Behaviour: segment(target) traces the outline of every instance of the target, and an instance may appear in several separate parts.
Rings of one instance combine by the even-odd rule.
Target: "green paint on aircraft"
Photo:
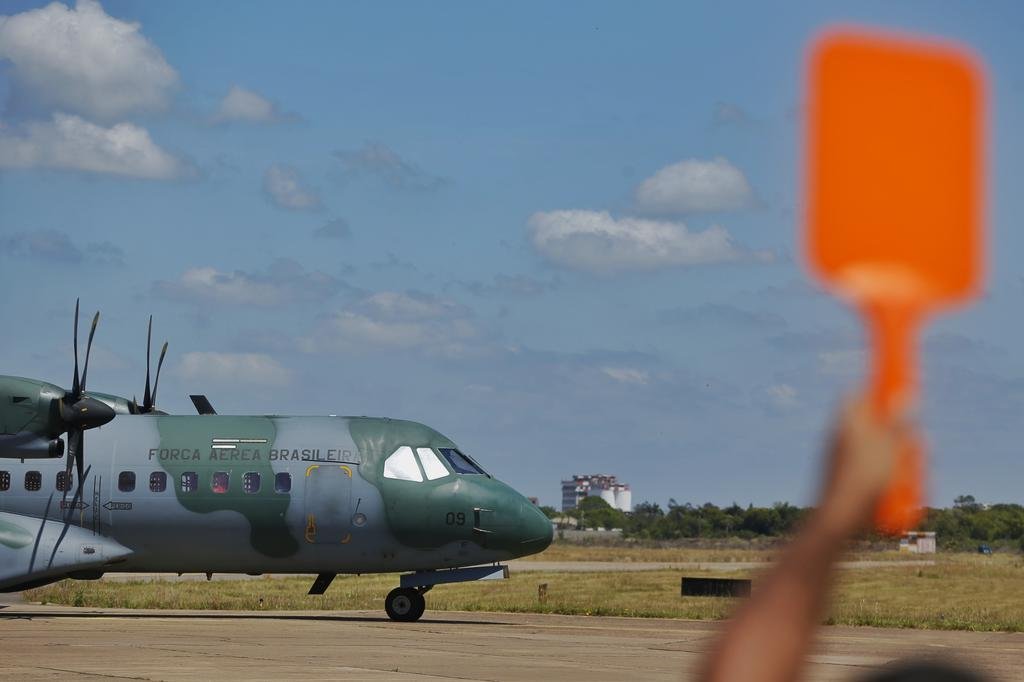
[[[18,549],[28,545],[32,542],[33,538],[32,534],[15,524],[0,520],[0,544],[1,544],[13,549]]]
[[[390,618],[415,621],[424,612],[424,594],[432,585],[507,576],[507,568],[495,563],[542,551],[552,542],[552,524],[528,499],[461,457],[453,441],[421,423],[386,418],[238,416],[216,414],[204,396],[192,396],[200,415],[169,416],[156,408],[156,391],[164,349],[150,390],[149,360],[142,404],[114,395],[87,391],[84,380],[98,315],[94,317],[80,374],[77,353],[71,390],[28,378],[0,376],[0,592],[106,571],[303,572],[317,574],[310,594],[322,594],[336,573],[407,573],[384,601]],[[73,470],[74,489],[64,472]]]
[[[546,516],[509,486],[487,475],[445,476],[435,480],[411,481],[383,477],[383,461],[402,445],[417,448],[457,448],[453,441],[431,428],[415,422],[382,418],[358,418],[350,421],[350,432],[364,460],[361,473],[382,491],[389,528],[397,539],[405,545],[418,548],[430,548],[454,541],[471,541],[485,547],[518,556],[542,550],[550,542],[551,526]],[[525,527],[529,535],[526,546],[521,533]],[[531,550],[531,542],[541,549]]]
[[[276,428],[271,418],[250,416],[208,418],[190,417],[156,416],[160,444],[150,459],[168,472],[179,502],[189,511],[207,513],[224,510],[237,512],[246,518],[250,525],[250,541],[254,549],[269,557],[286,557],[297,553],[299,544],[284,522],[291,496],[274,491],[274,471],[269,459],[269,451],[274,447]],[[210,483],[215,472],[226,472],[229,477],[228,493],[215,492]],[[246,473],[259,473],[261,485],[258,493],[245,492],[243,482]],[[194,492],[182,492],[181,478],[187,471],[198,474],[198,486]],[[242,439],[261,442],[240,443],[233,449],[215,449],[215,439]]]
[[[472,518],[472,509],[450,499],[450,489],[459,483],[449,476],[437,481],[415,482],[383,478],[383,461],[401,446],[420,447],[455,447],[454,443],[433,429],[416,422],[383,418],[359,418],[350,420],[350,433],[365,463],[360,469],[362,475],[381,490],[386,503],[385,508],[389,528],[399,542],[411,547],[422,548],[436,547],[452,540],[471,539],[471,525],[449,526],[444,522],[448,512],[463,513],[463,519]],[[453,538],[453,532],[461,536]]]
[[[54,401],[64,396],[65,391],[55,385],[27,378],[6,376],[0,378],[0,435],[11,435],[30,432],[44,438],[53,438],[59,436],[63,431]]]

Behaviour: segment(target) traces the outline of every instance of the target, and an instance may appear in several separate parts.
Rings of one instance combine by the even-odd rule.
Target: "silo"
[[[631,490],[627,487],[620,487],[615,494],[615,502],[614,506],[618,509],[625,512],[632,512]]]
[[[615,492],[611,489],[606,488],[600,490],[600,497],[612,507],[614,508],[617,506],[616,501],[616,497]]]

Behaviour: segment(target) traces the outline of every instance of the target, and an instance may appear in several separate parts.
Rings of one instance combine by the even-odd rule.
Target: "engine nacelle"
[[[67,429],[62,424],[59,406],[65,391],[59,387],[42,381],[18,377],[0,376],[0,435],[19,435],[31,433],[48,440],[56,438]]]
[[[65,451],[64,441],[59,438],[50,439],[29,433],[10,435],[0,435],[0,458],[36,459],[47,458],[58,458],[63,456]]]

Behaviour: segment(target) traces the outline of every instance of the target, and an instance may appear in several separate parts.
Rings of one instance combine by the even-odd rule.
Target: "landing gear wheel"
[[[389,593],[385,600],[385,609],[389,618],[396,621],[407,622],[417,621],[423,614],[425,610],[425,598],[420,591],[410,588],[396,588]]]

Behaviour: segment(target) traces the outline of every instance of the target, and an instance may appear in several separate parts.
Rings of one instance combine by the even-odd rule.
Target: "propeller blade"
[[[79,491],[82,488],[84,476],[84,433],[79,431],[79,446],[75,454],[75,459],[77,474],[77,480]]]
[[[74,331],[73,338],[75,363],[74,368],[74,374],[72,392],[73,396],[78,397],[80,390],[79,375],[78,352],[78,346],[79,308],[80,299],[76,299],[76,304],[74,320]]]
[[[65,472],[67,476],[70,476],[73,468],[75,446],[74,443],[74,431],[69,431],[67,441],[67,452]]]
[[[92,344],[99,318],[99,312],[96,312],[91,327],[88,339],[86,356],[83,368],[80,388],[80,392],[85,393],[87,373]]]
[[[150,409],[151,412],[155,408],[156,396],[161,368],[168,348],[168,342],[165,341],[162,347],[158,362],[158,365],[154,383],[152,399],[153,400],[153,404]]]
[[[89,361],[93,342],[99,319],[99,312],[95,313],[88,337],[85,360],[79,378],[78,337],[80,300],[76,298],[73,341],[75,360],[73,383],[72,390],[57,399],[62,423],[61,427],[67,434],[68,456],[65,475],[70,476],[73,462],[77,471],[79,493],[81,492],[85,469],[84,460],[84,431],[91,428],[99,427],[113,420],[115,416],[115,410],[106,403],[85,395]]]
[[[129,407],[130,414],[140,414],[139,406],[136,400],[135,396],[133,396],[131,403]]]
[[[81,430],[73,429],[68,431],[68,437],[67,441],[68,445],[66,468],[66,475],[70,477],[73,469],[74,463],[77,459],[77,454],[81,449],[82,437],[83,433]]]
[[[148,413],[153,408],[153,400],[150,388],[150,370],[151,348],[152,314],[149,318],[147,334],[147,350],[146,354],[147,370],[144,396],[143,407],[144,412]]]

